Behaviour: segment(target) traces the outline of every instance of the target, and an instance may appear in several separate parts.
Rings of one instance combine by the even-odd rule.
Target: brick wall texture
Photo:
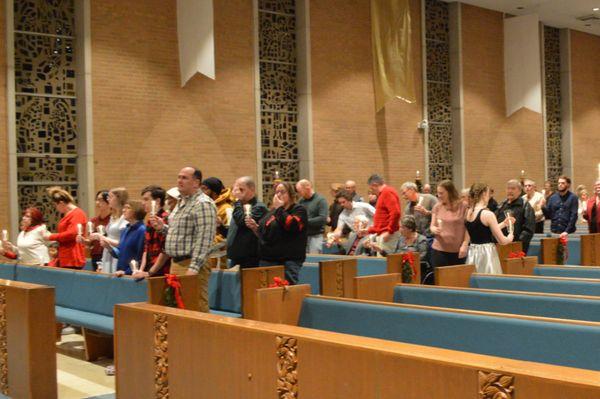
[[[588,187],[588,191],[593,192],[593,184],[596,178],[600,178],[598,171],[598,163],[600,163],[600,113],[600,37],[576,31],[571,31],[571,60],[572,82],[573,146],[574,160],[573,164],[574,174],[574,185],[583,184]]]
[[[543,116],[524,108],[507,118],[505,108],[503,50],[503,18],[501,13],[462,4],[463,91],[464,95],[464,140],[466,164],[465,183],[484,182],[495,188],[497,199],[504,198],[506,180],[520,177],[520,171],[524,170],[527,176],[534,179],[543,186],[544,166]]]

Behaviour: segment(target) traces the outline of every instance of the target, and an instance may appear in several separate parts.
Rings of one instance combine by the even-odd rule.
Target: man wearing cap
[[[232,195],[231,189],[225,188],[221,180],[215,177],[210,177],[203,180],[201,186],[202,191],[214,201],[217,209],[217,231],[215,239],[215,246],[213,254],[211,256],[211,267],[226,268],[226,264],[227,260],[225,247],[226,243],[226,239],[230,225],[233,209],[233,204],[235,200]]]
[[[178,173],[178,189],[181,195],[176,207],[169,216],[169,225],[164,224],[161,219],[153,216],[151,222],[156,230],[161,230],[167,234],[165,246],[165,253],[171,257],[171,274],[180,275],[197,275],[199,284],[199,295],[197,304],[189,304],[189,309],[209,312],[208,299],[208,282],[210,274],[210,268],[207,261],[209,257],[216,232],[217,220],[216,206],[213,201],[200,190],[202,175],[201,171],[192,167],[185,167]]]

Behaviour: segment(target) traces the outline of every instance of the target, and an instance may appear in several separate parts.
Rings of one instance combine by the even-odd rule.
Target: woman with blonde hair
[[[103,251],[101,263],[98,267],[98,271],[103,271],[107,273],[114,273],[117,269],[117,265],[118,259],[114,257],[112,253],[109,249],[111,247],[118,247],[121,235],[128,223],[123,214],[123,208],[128,200],[128,193],[124,187],[109,189],[108,201],[111,211],[110,221],[106,227],[104,235],[99,232],[92,235],[90,238],[98,240],[104,249]]]
[[[87,219],[85,212],[76,206],[73,198],[69,192],[59,187],[49,187],[47,192],[58,212],[63,215],[57,226],[57,233],[52,234],[46,231],[44,238],[49,241],[54,241],[58,242],[58,249],[57,266],[64,268],[80,269],[84,267],[86,259],[85,258],[84,247],[81,243],[77,242],[77,238],[79,231],[78,224],[82,229],[86,225]]]
[[[510,217],[506,218],[502,223],[498,223],[495,214],[486,207],[490,198],[490,189],[486,184],[480,183],[476,183],[471,186],[469,193],[469,198],[470,206],[466,214],[465,221],[469,244],[468,254],[466,264],[475,264],[477,273],[502,274],[500,262],[494,239],[501,244],[506,244],[512,242],[514,237],[510,227],[508,236],[504,236],[501,230],[514,222],[514,218]]]

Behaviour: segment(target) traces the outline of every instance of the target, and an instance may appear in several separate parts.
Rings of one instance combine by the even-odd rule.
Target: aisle
[[[83,359],[84,350],[83,347],[83,337],[78,334],[62,335],[62,342],[57,345],[57,365],[58,399],[110,399],[114,398],[115,386],[115,377],[106,375],[104,371],[105,367],[113,362],[108,359],[102,359],[95,362],[88,362]]]

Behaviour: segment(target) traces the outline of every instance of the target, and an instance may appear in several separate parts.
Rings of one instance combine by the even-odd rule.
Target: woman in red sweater
[[[75,205],[73,197],[66,191],[58,187],[51,187],[47,191],[57,211],[64,216],[59,222],[57,228],[58,232],[54,234],[49,233],[44,237],[49,241],[54,241],[58,242],[58,258],[57,266],[64,268],[82,269],[86,262],[84,250],[84,246],[76,241],[78,233],[78,223],[85,230],[87,219],[86,213]]]

